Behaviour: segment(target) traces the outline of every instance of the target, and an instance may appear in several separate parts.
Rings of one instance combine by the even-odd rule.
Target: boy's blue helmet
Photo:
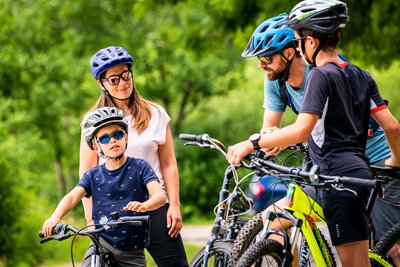
[[[133,59],[129,53],[123,48],[118,46],[110,46],[100,50],[92,56],[90,64],[91,71],[93,75],[96,79],[100,79],[101,74],[108,69],[119,64],[133,65]]]
[[[84,119],[82,125],[82,132],[89,147],[93,150],[93,144],[92,142],[95,135],[100,129],[106,126],[116,124],[121,126],[127,134],[128,132],[128,121],[124,118],[123,111],[114,107],[102,107],[104,108],[99,108],[87,114]]]
[[[292,40],[294,39],[294,31],[288,27],[285,23],[288,16],[286,13],[284,13],[269,19],[263,22],[256,28],[251,37],[249,42],[243,52],[241,56],[244,57],[263,56],[277,53],[290,45],[294,47]]]

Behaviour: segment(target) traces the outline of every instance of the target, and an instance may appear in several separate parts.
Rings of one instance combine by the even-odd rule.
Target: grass
[[[188,261],[190,263],[191,260],[197,253],[201,248],[200,246],[193,245],[189,244],[185,244],[185,249]],[[146,253],[147,267],[157,267],[157,266],[151,257],[146,250]]]

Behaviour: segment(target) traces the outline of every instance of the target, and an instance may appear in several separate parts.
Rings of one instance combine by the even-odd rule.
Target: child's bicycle
[[[254,171],[239,179],[237,171],[238,167],[232,165],[226,168],[221,189],[219,193],[219,200],[215,212],[215,217],[210,236],[206,244],[194,257],[191,261],[190,266],[194,267],[199,266],[227,266],[229,255],[232,249],[233,241],[242,227],[248,220],[244,215],[251,213],[252,203],[250,198],[246,196],[240,185],[247,181],[246,179],[254,173]],[[224,145],[218,140],[212,138],[206,134],[199,135],[187,134],[180,134],[179,138],[188,142],[184,145],[195,146],[211,149],[217,149],[222,155],[226,156],[226,150]],[[246,161],[242,161],[242,168],[257,170],[257,165],[250,165],[247,161],[251,162],[251,158],[265,158],[265,155],[261,150],[256,153],[251,155]],[[290,148],[294,150],[304,149],[304,147],[297,146]],[[235,184],[234,188],[229,191],[233,181]]]
[[[277,176],[285,175],[289,174],[291,178],[287,195],[287,199],[290,204],[281,212],[270,212],[267,217],[264,227],[261,240],[251,244],[240,258],[236,266],[291,266],[293,259],[294,249],[298,243],[300,236],[299,266],[337,266],[331,247],[322,234],[314,218],[319,218],[320,221],[325,222],[324,216],[321,207],[305,193],[299,184],[303,183],[318,187],[323,187],[336,188],[342,190],[346,190],[345,185],[358,185],[370,188],[373,188],[368,207],[369,212],[372,209],[373,203],[379,191],[380,185],[384,182],[382,178],[392,175],[392,171],[385,168],[373,168],[382,175],[375,174],[376,179],[372,180],[368,180],[350,177],[343,177],[322,175],[318,175],[314,166],[308,173],[296,168],[290,168],[283,166],[261,159],[255,159],[251,163],[262,166],[266,173],[273,174]],[[369,253],[370,260],[373,266],[394,266],[386,256],[389,251],[400,239],[400,224],[390,229]],[[277,218],[284,218],[293,222],[290,231],[290,236],[283,231],[270,230],[269,227],[272,221]],[[284,246],[275,240],[267,239],[272,234],[277,234],[282,236],[284,240]]]
[[[102,219],[100,223],[99,228],[91,230],[78,229],[70,225],[64,224],[58,224],[53,230],[53,235],[45,238],[40,230],[39,237],[42,238],[40,242],[42,244],[49,241],[54,240],[60,241],[65,240],[71,237],[81,236],[85,236],[89,237],[92,241],[94,245],[94,249],[91,258],[91,267],[106,267],[104,266],[116,267],[121,266],[114,260],[114,255],[110,252],[105,251],[100,243],[99,238],[99,234],[106,231],[110,228],[128,224],[131,225],[140,226],[144,222],[149,223],[149,216],[129,216],[119,217],[119,213],[115,212],[110,215],[111,219],[110,221],[106,216]],[[73,241],[71,244],[71,258],[72,266],[74,266],[73,251],[72,252],[73,245]],[[89,226],[85,226],[84,229],[90,227],[96,225],[91,225]]]

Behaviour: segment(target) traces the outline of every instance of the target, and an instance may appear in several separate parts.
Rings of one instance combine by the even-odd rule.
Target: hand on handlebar
[[[52,216],[53,217],[51,217],[45,221],[42,228],[42,232],[45,237],[51,236],[54,228],[57,224],[61,223],[61,220]]]
[[[132,201],[130,202],[122,209],[126,211],[127,210],[138,212],[144,212],[148,211],[148,208],[144,203],[136,201]]]
[[[226,158],[229,163],[235,165],[235,166],[239,166],[241,165],[241,161],[242,159],[253,151],[253,147],[252,143],[248,140],[244,141],[236,144],[228,148],[228,152]]]

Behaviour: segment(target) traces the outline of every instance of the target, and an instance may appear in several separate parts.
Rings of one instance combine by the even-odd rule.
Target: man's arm
[[[266,133],[266,130],[271,127],[275,127],[280,128],[280,127],[284,112],[280,112],[272,111],[265,109],[264,112],[264,118],[262,127],[260,132],[261,134]]]
[[[386,108],[375,112],[371,114],[376,121],[381,125],[384,131],[390,148],[392,153],[391,159],[388,162],[389,165],[392,166],[400,167],[400,125],[396,118],[392,115],[388,108]]]

